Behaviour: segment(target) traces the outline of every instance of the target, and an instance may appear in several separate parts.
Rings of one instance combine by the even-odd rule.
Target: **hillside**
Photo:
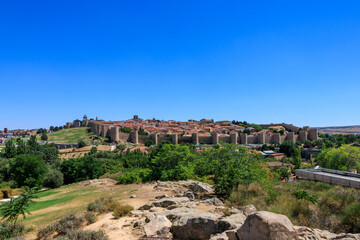
[[[320,133],[338,134],[360,134],[360,125],[355,125],[353,126],[344,126],[326,127],[319,127],[318,129]]]
[[[92,132],[88,132],[88,128],[84,127],[79,127],[81,128],[71,128],[62,130],[52,133],[48,135],[48,141],[51,142],[62,143],[66,143],[70,144],[73,143],[77,143],[80,139],[84,139],[88,144],[90,140],[89,138],[94,134]]]

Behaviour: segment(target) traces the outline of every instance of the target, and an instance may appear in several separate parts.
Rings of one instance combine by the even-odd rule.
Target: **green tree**
[[[339,148],[333,149],[326,149],[321,152],[317,157],[316,159],[318,163],[321,167],[326,168],[345,171],[351,171],[355,169],[360,172],[360,148],[344,145]]]
[[[5,156],[8,158],[12,158],[16,156],[16,148],[14,144],[12,139],[8,140],[5,144]]]
[[[155,144],[154,143],[152,140],[151,140],[149,139],[145,141],[145,146],[149,147]]]
[[[29,148],[31,152],[35,152],[39,150],[39,144],[38,144],[36,139],[36,135],[32,135],[29,140],[28,143]]]
[[[96,148],[95,146],[91,148],[90,151],[90,155],[92,155],[96,153],[97,153],[97,146]]]
[[[295,156],[295,152],[296,148],[295,144],[293,142],[286,140],[288,141],[284,141],[281,145],[280,143],[280,147],[279,151],[282,153],[284,153],[288,156],[286,157],[291,157]]]
[[[48,139],[48,137],[46,131],[43,131],[41,136],[41,140],[43,141],[47,141]]]
[[[294,168],[296,169],[300,169],[302,164],[301,151],[302,150],[298,147],[299,148],[296,148],[294,153],[293,160]]]
[[[9,172],[16,183],[18,187],[26,186],[31,187],[37,187],[41,186],[42,181],[48,169],[40,155],[38,156],[26,154],[22,155],[19,155],[11,162]]]
[[[43,180],[43,185],[44,187],[53,188],[57,188],[63,185],[63,175],[60,171],[56,169],[53,169],[49,171]]]
[[[51,164],[52,165],[57,162],[58,158],[59,150],[58,152],[57,148],[51,145],[46,145],[42,150],[43,156],[43,160],[47,163]]]
[[[3,219],[7,219],[7,221],[11,222],[15,225],[17,221],[19,216],[21,215],[25,218],[27,213],[29,214],[31,213],[27,210],[34,197],[34,190],[32,189],[24,189],[26,190],[22,190],[22,192],[19,196],[18,198],[11,198],[9,202],[3,203],[0,208],[0,213],[3,217]]]
[[[78,141],[78,148],[81,148],[86,146],[86,142],[85,141],[81,139],[81,140]]]
[[[17,150],[17,155],[26,154],[28,152],[28,148],[26,142],[20,139],[18,142],[18,146],[16,150]]]

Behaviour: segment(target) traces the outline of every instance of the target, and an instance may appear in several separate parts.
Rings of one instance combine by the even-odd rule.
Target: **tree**
[[[32,135],[29,140],[28,143],[28,144],[30,151],[34,152],[38,151],[39,147],[39,143],[38,145],[36,138],[36,135]]]
[[[351,171],[355,169],[357,169],[357,171],[360,171],[360,148],[344,145],[339,148],[333,149],[326,149],[321,152],[317,157],[316,159],[320,166],[324,168],[328,168],[338,170],[347,171]]]
[[[7,221],[11,222],[15,225],[19,216],[23,215],[24,219],[26,217],[26,213],[31,214],[29,213],[28,208],[34,197],[35,190],[31,189],[24,189],[26,190],[22,190],[22,192],[19,196],[18,198],[11,198],[9,202],[3,203],[0,208],[0,213],[3,217],[3,219],[7,219]]]
[[[42,181],[48,169],[40,155],[39,156],[33,155],[25,154],[23,155],[18,155],[11,163],[9,172],[16,183],[18,187],[26,186],[31,187],[37,187],[41,186]]]
[[[293,160],[294,168],[296,169],[300,169],[302,164],[301,151],[301,149],[300,148],[296,148],[294,153]]]
[[[81,148],[86,146],[86,142],[85,141],[81,139],[81,140],[78,141],[78,148]]]
[[[154,143],[152,140],[151,140],[149,139],[145,141],[145,146],[149,147],[155,144]]]
[[[48,139],[48,137],[46,131],[44,131],[43,133],[42,131],[41,140],[43,141],[47,141]]]
[[[286,140],[288,141],[284,141],[281,145],[280,143],[280,147],[279,151],[282,153],[284,153],[288,156],[286,157],[292,157],[296,154],[295,153],[296,148],[294,143],[290,141]]]
[[[64,180],[63,175],[60,171],[56,169],[53,169],[49,171],[43,180],[43,186],[46,187],[53,188],[57,188],[63,185]]]
[[[58,160],[58,154],[59,152],[56,147],[55,147],[51,145],[45,145],[45,146],[42,151],[43,153],[43,159],[46,163],[53,164]]]
[[[92,155],[96,153],[97,153],[97,147],[92,147],[90,150],[90,155]]]
[[[121,130],[119,131],[126,133],[131,133],[132,131],[133,130],[129,127],[124,127],[119,129]]]
[[[14,144],[12,139],[11,139],[5,143],[5,156],[8,158],[12,158],[16,156],[16,148]]]
[[[28,152],[28,148],[26,142],[20,139],[18,142],[17,153],[17,155],[26,154]]]

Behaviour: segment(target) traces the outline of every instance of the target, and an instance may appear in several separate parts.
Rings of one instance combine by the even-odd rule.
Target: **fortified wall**
[[[247,135],[246,133],[238,134],[237,132],[233,132],[228,135],[219,135],[216,131],[210,136],[205,136],[194,133],[190,136],[184,136],[177,134],[167,135],[153,134],[146,136],[138,134],[138,131],[134,131],[130,133],[126,133],[120,132],[120,127],[109,123],[105,123],[94,120],[83,120],[80,126],[86,127],[90,127],[91,130],[95,135],[108,138],[112,142],[119,143],[122,141],[126,141],[135,144],[144,144],[148,140],[152,140],[156,145],[164,141],[169,141],[175,144],[184,143],[191,143],[197,145],[201,143],[208,144],[217,144],[220,142],[245,145],[250,144],[280,144],[287,140],[296,143],[297,141],[302,142],[306,140],[318,140],[318,128],[313,128],[305,127],[297,134],[294,132],[289,132],[283,136],[279,133],[270,133],[260,132],[253,135]],[[67,126],[72,127],[79,127],[79,123],[67,123]]]

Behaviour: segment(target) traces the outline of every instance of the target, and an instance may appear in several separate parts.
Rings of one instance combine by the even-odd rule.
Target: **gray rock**
[[[242,213],[237,213],[239,214],[235,214],[225,217],[219,219],[219,230],[220,232],[232,229],[236,229],[242,226],[244,223],[246,219],[246,216]]]
[[[223,233],[217,234],[211,237],[209,240],[229,240],[229,239],[226,233],[225,232]]]
[[[165,198],[158,200],[154,202],[153,201],[153,206],[157,207],[161,207],[166,208],[169,206],[176,205],[180,205],[189,202],[189,199],[186,197],[173,197],[171,198]]]
[[[135,222],[133,226],[134,228],[143,227],[141,226],[145,225],[145,220],[139,220]]]
[[[163,195],[156,196],[155,199],[169,198],[168,197],[168,195],[167,194],[163,194]]]
[[[170,230],[172,224],[171,223],[165,216],[157,216],[144,226],[145,235],[149,237],[171,237]]]
[[[135,216],[140,217],[144,215],[144,212],[140,210],[133,210],[129,212],[131,213],[130,214],[134,215]]]
[[[283,215],[264,211],[261,211],[250,214],[246,219],[245,222],[237,231],[237,237],[241,240],[289,240],[298,238],[298,234],[296,230],[293,225],[287,217]]]
[[[145,222],[148,223],[154,219],[155,219],[155,215],[151,213],[150,213],[146,215],[145,216]]]
[[[152,204],[148,203],[144,205],[139,208],[139,210],[150,210],[152,206]]]
[[[149,209],[149,212],[155,212],[159,211],[159,208],[155,207],[153,207]]]
[[[212,234],[218,234],[218,221],[219,215],[214,214],[198,210],[189,208],[177,208],[170,211],[166,211],[160,214],[166,215],[167,217],[172,223],[171,231],[173,235],[174,240],[181,240],[185,239],[190,240],[206,240],[210,238]]]
[[[219,206],[220,206],[224,205],[222,201],[220,199],[216,198],[209,198],[211,199],[207,199],[200,202],[203,203],[212,205]]]
[[[193,181],[188,187],[190,191],[192,191],[194,193],[206,193],[213,192],[213,188],[209,184],[196,181]]]
[[[251,204],[252,205],[242,206],[244,207],[239,207],[239,210],[243,212],[245,216],[249,216],[252,213],[256,212],[257,210],[255,206]]]
[[[190,201],[194,201],[195,197],[193,192],[189,191],[185,193],[184,196],[189,198]]]

